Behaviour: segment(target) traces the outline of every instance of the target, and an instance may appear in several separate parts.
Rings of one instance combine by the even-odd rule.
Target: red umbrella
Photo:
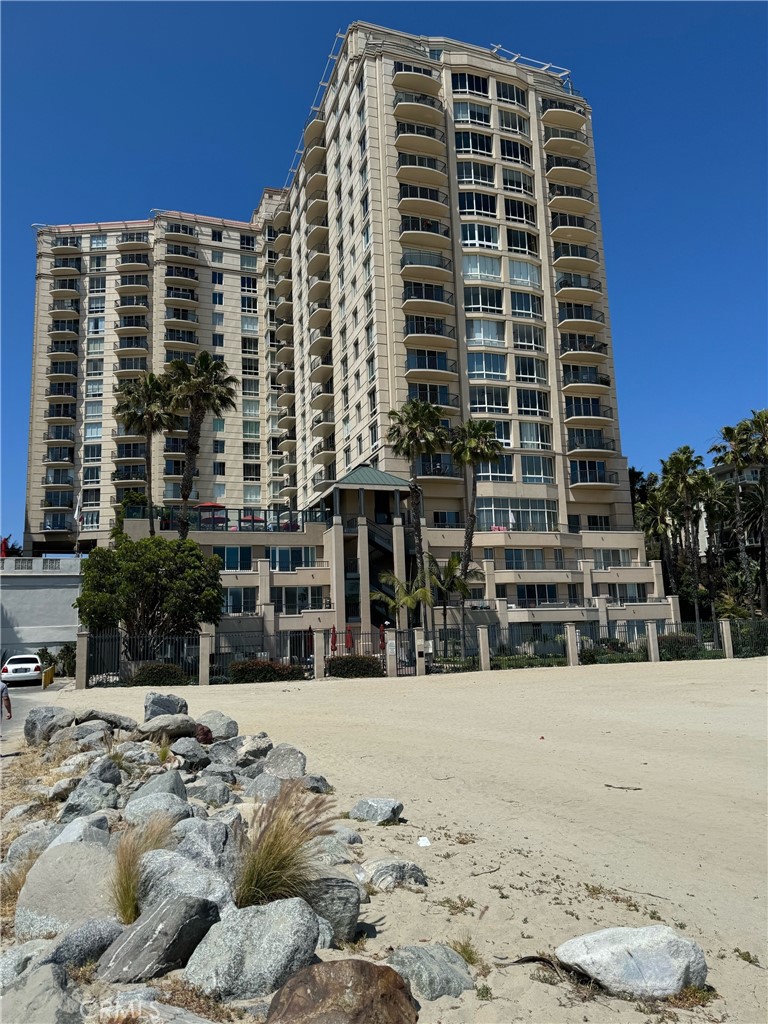
[[[218,510],[226,508],[226,506],[218,503],[210,502],[200,503],[195,507],[198,509],[213,509]]]
[[[385,629],[382,623],[379,628],[379,641],[380,651],[384,652],[385,648]]]
[[[345,644],[347,651],[352,650],[353,646],[353,636],[352,629],[351,625],[347,625],[345,640]]]
[[[337,647],[337,632],[334,624],[331,628],[331,635],[330,640],[331,652],[335,654]]]

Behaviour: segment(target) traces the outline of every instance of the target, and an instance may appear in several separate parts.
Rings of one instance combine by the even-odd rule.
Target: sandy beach
[[[361,915],[370,937],[359,955],[383,960],[391,946],[450,940],[468,931],[491,970],[484,980],[494,997],[483,1002],[473,993],[422,1003],[423,1024],[605,1022],[639,1022],[637,1005],[600,995],[585,1002],[568,983],[548,984],[532,965],[502,967],[504,960],[551,950],[570,937],[613,925],[641,926],[662,920],[702,945],[710,968],[709,982],[721,996],[706,1008],[651,1020],[702,1020],[762,1024],[768,1014],[766,958],[766,688],[768,659],[748,660],[600,666],[386,680],[336,680],[183,690],[193,716],[215,707],[238,719],[241,734],[266,730],[274,742],[292,742],[308,755],[308,770],[323,773],[334,786],[338,811],[344,813],[359,796],[396,796],[404,805],[404,823],[388,828],[361,826],[366,860],[390,854],[419,863],[431,881],[425,893],[405,890],[374,896]],[[76,690],[58,685],[46,693],[13,690],[14,721],[4,724],[3,754],[19,743],[24,714],[35,703],[104,708],[143,718],[143,690]],[[758,956],[761,968],[744,961],[736,949]],[[422,835],[431,840],[428,849],[416,845]]]

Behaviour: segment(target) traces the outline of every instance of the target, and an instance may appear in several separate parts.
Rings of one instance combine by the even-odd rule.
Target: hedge
[[[122,685],[129,686],[180,686],[189,685],[190,681],[186,672],[179,665],[158,662],[142,665],[136,672],[122,680]]]
[[[349,678],[362,678],[381,677],[385,674],[382,667],[381,660],[377,657],[369,655],[348,655],[326,658],[326,670],[327,674],[334,677]]]
[[[232,661],[229,666],[229,680],[232,684],[282,681],[303,680],[305,676],[302,667],[255,659],[247,659],[240,661]]]

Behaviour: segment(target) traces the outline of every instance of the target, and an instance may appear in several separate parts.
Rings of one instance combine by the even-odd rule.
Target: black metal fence
[[[491,625],[488,629],[491,669],[504,669],[555,666],[567,666],[567,651],[564,622],[543,622],[541,623],[511,623],[506,626]]]
[[[89,636],[86,685],[90,687],[105,686],[131,685],[140,670],[150,665],[174,666],[183,674],[184,680],[190,683],[197,683],[199,674],[200,634],[181,636],[149,635],[131,635],[118,630],[109,633]],[[181,681],[178,673],[174,673],[174,681]]]
[[[430,673],[475,671],[480,669],[479,645],[476,625],[469,624],[462,627],[437,627],[431,638],[432,653],[427,657],[427,668]]]
[[[699,660],[719,659],[725,657],[720,634],[719,624],[715,622],[685,623],[659,622],[657,628],[660,661]]]
[[[612,664],[626,662],[648,662],[648,649],[645,622],[622,623],[612,622],[605,624],[595,622],[583,622],[577,626],[577,635],[579,654],[579,663],[583,665],[596,664]]]
[[[741,658],[759,657],[768,655],[768,621],[757,619],[731,619],[730,623],[734,657]]]

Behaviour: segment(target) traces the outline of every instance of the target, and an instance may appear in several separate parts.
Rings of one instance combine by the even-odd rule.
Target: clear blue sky
[[[2,6],[2,514],[0,532],[22,539],[35,269],[33,223],[60,223],[147,217],[153,207],[247,219],[264,186],[282,186],[336,33],[356,18],[414,33],[444,35],[487,47],[496,43],[524,55],[571,68],[575,85],[593,106],[623,446],[630,463],[648,471],[682,443],[704,454],[720,427],[766,405],[766,6],[759,3],[40,3],[4,2]]]

